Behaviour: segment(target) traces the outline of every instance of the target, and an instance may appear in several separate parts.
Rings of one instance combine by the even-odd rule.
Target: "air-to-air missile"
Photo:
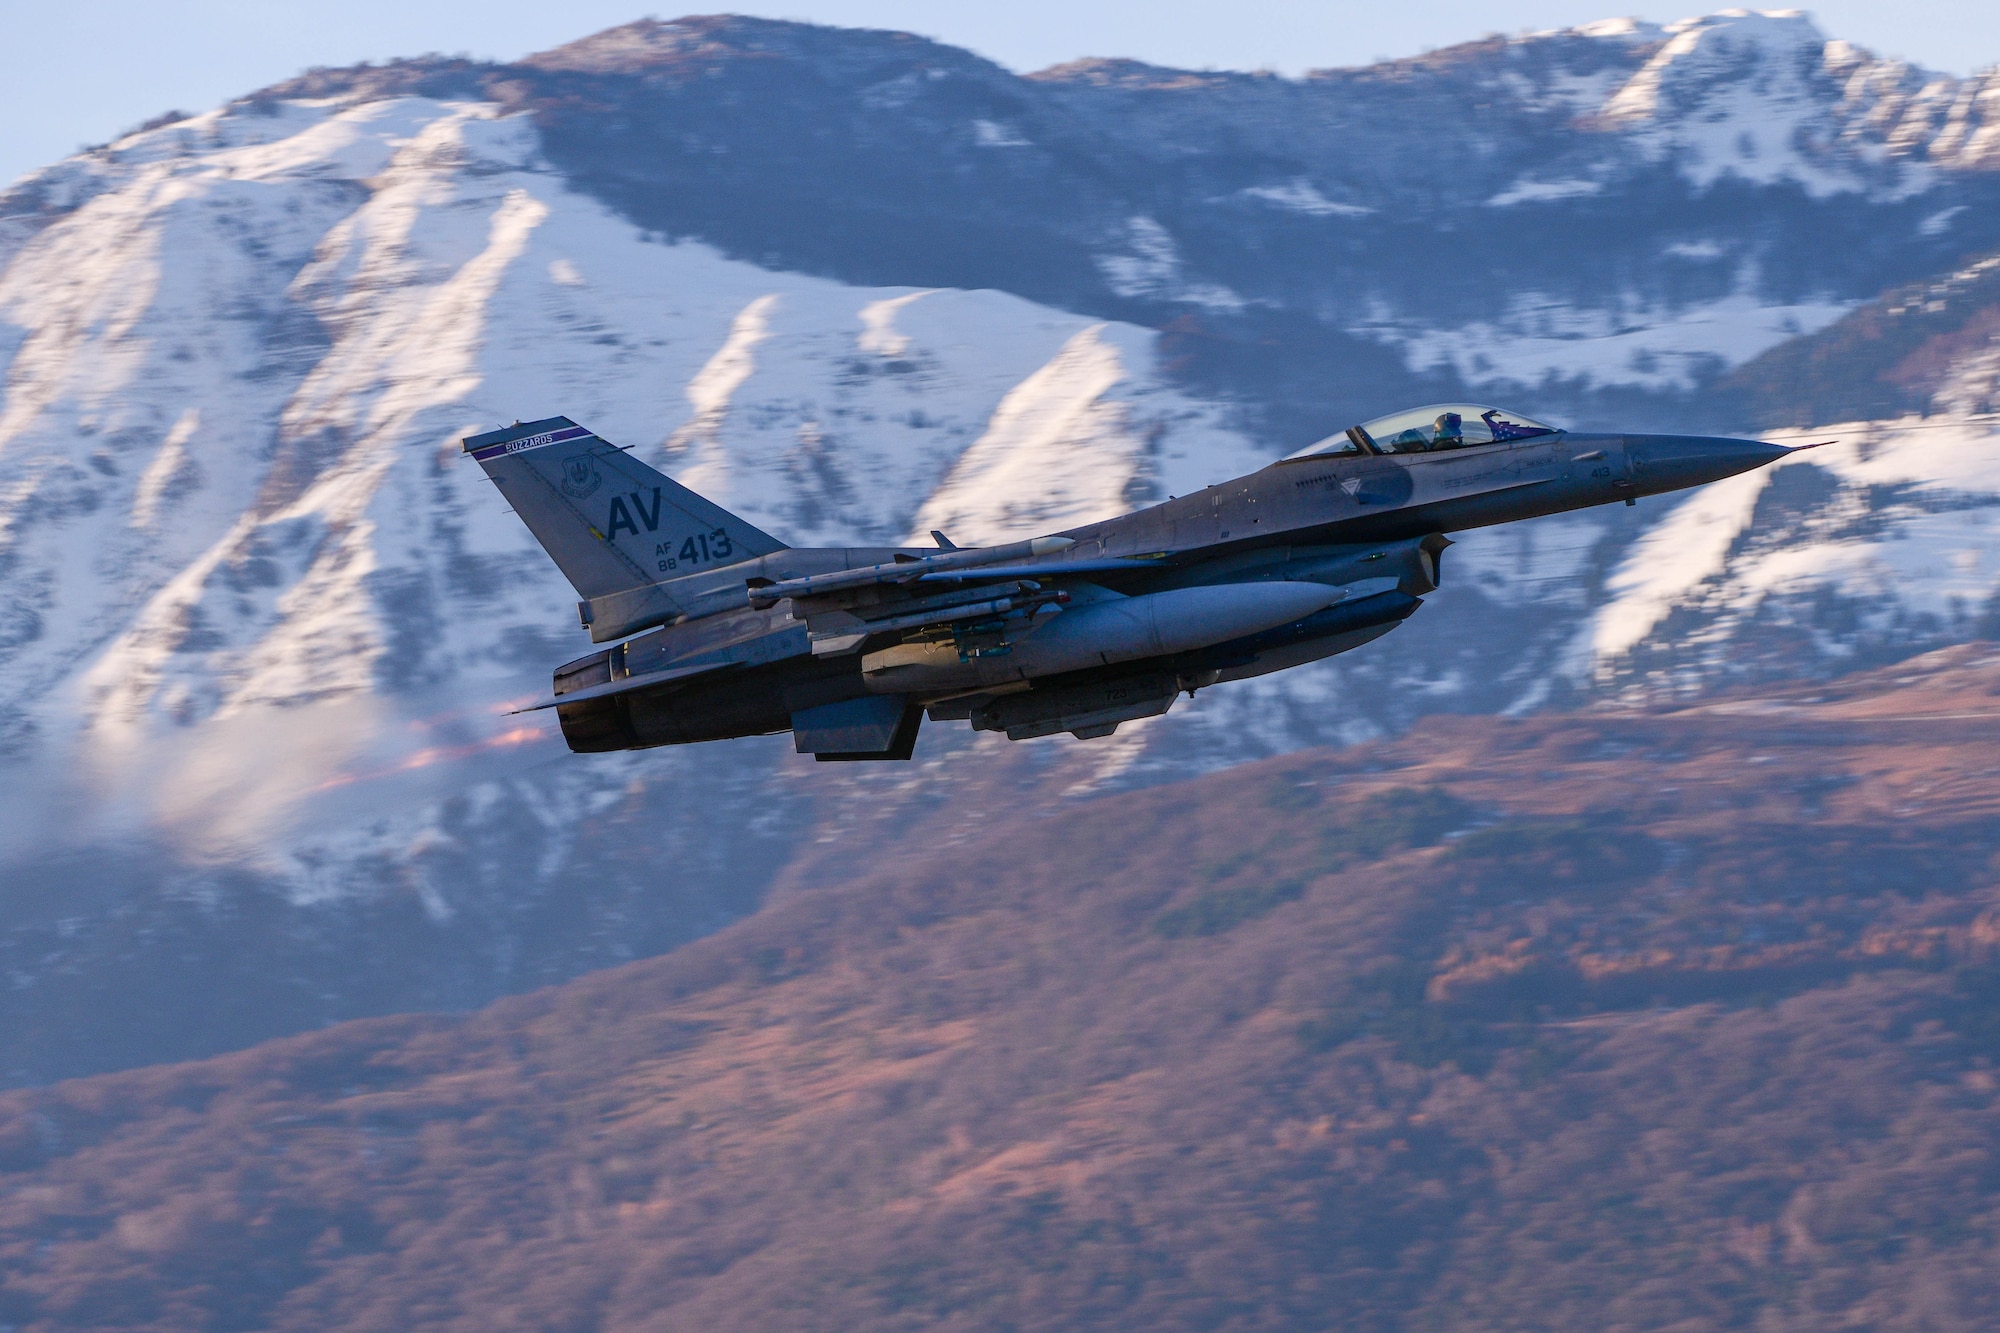
[[[1082,738],[1109,735],[1121,722],[1165,713],[1182,694],[1344,653],[1391,631],[1437,588],[1449,533],[1687,488],[1765,465],[1793,451],[1778,445],[1732,438],[1575,433],[1478,405],[1433,405],[1366,422],[1247,475],[1137,511],[1027,541],[966,549],[933,532],[934,548],[790,548],[563,417],[512,426],[463,441],[578,592],[581,623],[603,649],[555,670],[553,695],[527,709],[554,708],[571,749],[587,753],[792,731],[798,751],[826,760],[909,759],[922,720],[963,720],[1018,740],[1065,731]]]

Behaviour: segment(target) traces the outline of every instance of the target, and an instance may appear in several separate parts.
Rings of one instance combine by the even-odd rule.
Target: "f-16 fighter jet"
[[[934,532],[935,548],[791,548],[561,416],[473,436],[462,442],[578,591],[581,622],[604,649],[555,670],[553,695],[531,708],[554,708],[572,751],[610,751],[792,731],[797,750],[823,761],[910,759],[922,720],[959,721],[1018,740],[1066,732],[1083,739],[1110,735],[1122,722],[1166,713],[1181,695],[1347,652],[1390,632],[1436,590],[1449,533],[1691,487],[1765,465],[1793,451],[1778,445],[1730,438],[1572,433],[1488,406],[1427,405],[1359,425],[1248,475],[1121,516],[1008,545],[961,548]]]

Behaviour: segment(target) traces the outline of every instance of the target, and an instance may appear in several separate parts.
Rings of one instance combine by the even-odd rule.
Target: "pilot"
[[[1461,414],[1453,412],[1444,412],[1438,417],[1435,423],[1431,448],[1435,450],[1463,448],[1464,440]]]

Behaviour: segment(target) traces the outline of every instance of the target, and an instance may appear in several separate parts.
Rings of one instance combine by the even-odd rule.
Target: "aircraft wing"
[[[1053,563],[982,566],[968,569],[925,573],[918,576],[916,582],[939,582],[987,579],[1052,579],[1074,574],[1137,571],[1158,567],[1157,561],[1122,558],[1106,558]]]
[[[901,557],[888,563],[779,581],[749,580],[748,591],[752,606],[768,607],[783,599],[817,599],[884,585],[905,585],[924,581],[997,579],[1027,577],[1036,579],[1059,578],[1066,574],[1149,568],[1151,562],[1127,559],[1075,560],[1028,564],[1023,561],[1064,551],[1075,545],[1074,539],[1047,536],[997,547],[958,548],[923,557]]]
[[[981,583],[948,591],[930,590],[865,605],[839,595],[795,601],[793,615],[806,623],[811,651],[816,656],[834,656],[853,651],[872,635],[991,619],[1019,612],[1031,612],[1042,605],[1067,601],[1068,593],[1032,580],[1018,578],[1000,583]]]
[[[1046,537],[996,547],[947,549],[930,556],[899,556],[894,562],[779,581],[749,581],[748,592],[752,607],[769,607],[789,599],[793,618],[806,623],[813,655],[825,657],[854,652],[872,635],[1055,612],[1071,595],[1060,584],[1077,576],[1157,568],[1158,561],[1124,558],[1034,561],[1074,547],[1072,538]]]

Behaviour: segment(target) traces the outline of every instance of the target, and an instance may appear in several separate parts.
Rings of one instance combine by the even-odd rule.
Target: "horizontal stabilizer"
[[[721,661],[668,669],[608,682],[546,699],[519,709],[510,710],[510,715],[543,710],[636,691],[730,668],[740,664],[734,661]]]

